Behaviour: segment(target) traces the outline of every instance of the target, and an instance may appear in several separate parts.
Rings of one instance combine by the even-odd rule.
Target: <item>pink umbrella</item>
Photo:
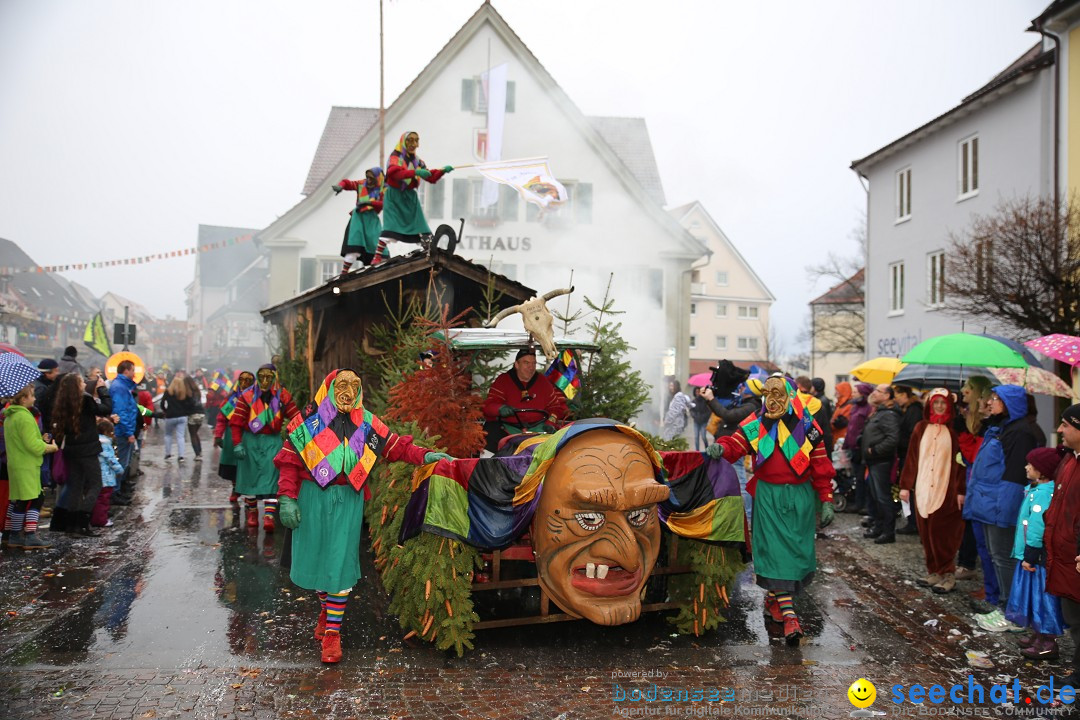
[[[691,376],[688,380],[688,384],[693,386],[704,387],[709,386],[712,376],[712,372],[703,372]]]
[[[1075,366],[1080,364],[1080,337],[1071,336],[1062,334],[1053,334],[1026,341],[1024,345],[1046,356]]]
[[[1034,366],[1026,368],[991,368],[990,371],[1000,383],[1019,385],[1034,394],[1042,394],[1073,399],[1076,395],[1066,382],[1051,372],[1040,367]]]

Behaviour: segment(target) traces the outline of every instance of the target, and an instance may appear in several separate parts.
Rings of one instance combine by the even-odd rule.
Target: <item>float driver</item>
[[[535,349],[530,347],[518,351],[513,368],[497,377],[490,389],[482,410],[486,420],[485,427],[488,437],[487,449],[494,452],[500,440],[508,435],[524,432],[551,432],[559,421],[565,420],[569,415],[565,395],[543,375],[537,372]]]

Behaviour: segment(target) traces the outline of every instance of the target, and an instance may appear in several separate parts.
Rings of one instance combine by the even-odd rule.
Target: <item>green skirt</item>
[[[360,557],[364,502],[363,493],[355,490],[349,485],[331,485],[321,489],[316,482],[303,481],[299,493],[300,524],[292,533],[292,561],[290,577],[294,584],[305,589],[329,592],[339,592],[352,588],[361,576]]]
[[[219,463],[223,465],[230,465],[234,466],[238,463],[235,454],[231,431],[227,428],[222,438],[222,445],[220,455]]]
[[[372,254],[376,251],[382,228],[378,213],[371,211],[361,212],[355,209],[350,217],[341,252],[342,256],[351,252],[364,252]]]
[[[236,492],[242,495],[253,496],[266,495],[275,497],[278,493],[279,472],[272,460],[282,448],[282,437],[278,434],[255,434],[245,430],[242,437],[242,444],[247,452],[246,458],[242,460],[237,459]]]
[[[772,591],[797,592],[811,582],[816,568],[815,536],[816,526],[816,495],[809,481],[799,484],[773,484],[757,481],[754,499],[752,521],[752,539],[753,561],[758,585]]]
[[[395,239],[402,239],[398,236],[406,237],[431,233],[430,229],[423,214],[417,191],[411,189],[401,190],[388,186],[384,189],[383,228],[382,234]]]

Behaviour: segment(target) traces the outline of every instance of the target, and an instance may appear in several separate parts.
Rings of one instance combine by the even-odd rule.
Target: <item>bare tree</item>
[[[863,211],[849,236],[856,247],[855,251],[847,255],[830,252],[823,261],[807,268],[811,286],[819,286],[823,280],[828,283],[827,301],[811,307],[811,318],[798,340],[810,342],[813,354],[824,357],[831,353],[863,353],[865,349],[865,319],[864,286],[868,236],[866,215]]]
[[[960,317],[984,319],[991,315],[1020,334],[1077,334],[1080,322],[1080,211],[1075,198],[1057,208],[1051,199],[1029,197],[1001,201],[993,213],[975,217],[965,232],[950,234],[950,252],[944,284],[947,312]]]

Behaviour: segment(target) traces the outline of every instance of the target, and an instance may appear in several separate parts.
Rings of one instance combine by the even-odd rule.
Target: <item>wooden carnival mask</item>
[[[252,386],[254,383],[254,376],[249,372],[246,371],[239,374],[235,384],[236,389],[241,392]]]
[[[770,419],[776,419],[782,417],[788,409],[792,392],[785,378],[775,375],[768,378],[765,382],[762,397],[764,416]]]
[[[670,489],[656,480],[654,468],[645,449],[630,435],[607,429],[585,432],[567,441],[555,456],[544,478],[543,488],[532,524],[532,537],[540,586],[564,612],[603,625],[616,625],[634,621],[641,615],[641,593],[657,561],[661,530],[656,504],[669,498]]]
[[[348,412],[355,408],[360,397],[361,380],[352,370],[340,370],[334,378],[333,383],[333,401],[339,412]]]

